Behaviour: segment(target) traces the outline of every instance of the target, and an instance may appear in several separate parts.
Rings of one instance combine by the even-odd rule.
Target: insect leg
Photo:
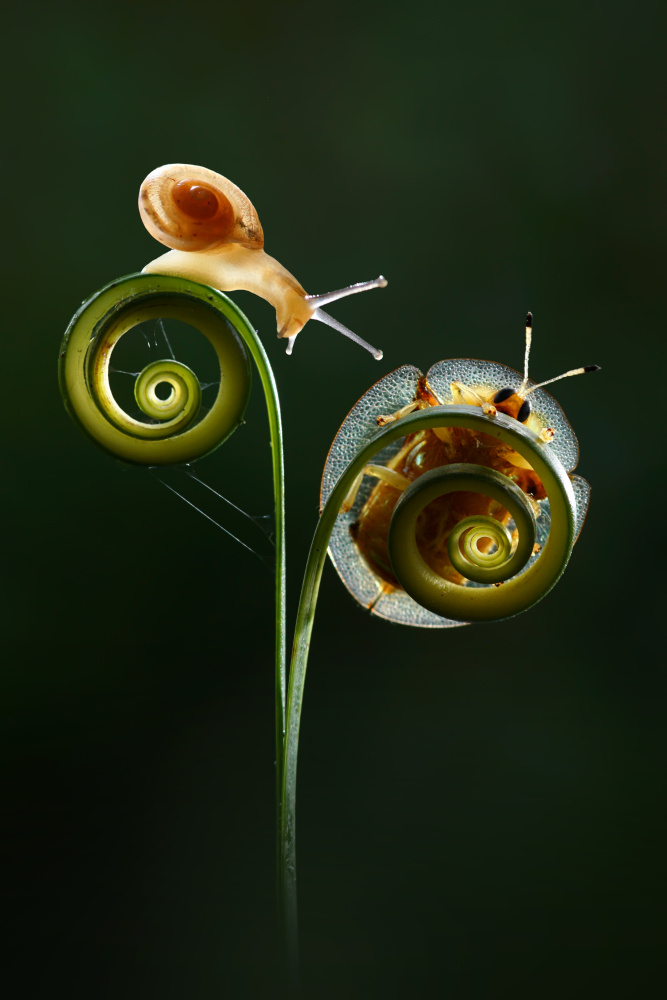
[[[378,415],[376,421],[378,426],[382,427],[393,421],[399,420],[403,417],[413,412],[417,409],[426,408],[429,404],[420,400],[416,400],[404,406],[394,413],[387,415]]]
[[[402,492],[409,484],[409,480],[398,472],[385,466],[381,466],[369,464],[362,471],[355,479],[350,490],[345,498],[341,507],[342,512],[346,512],[350,510],[354,503],[362,481],[365,475],[373,476],[388,485]]]

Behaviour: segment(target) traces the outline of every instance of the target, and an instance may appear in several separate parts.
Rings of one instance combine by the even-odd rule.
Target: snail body
[[[143,222],[152,236],[172,250],[144,266],[144,272],[179,276],[210,285],[222,291],[245,290],[264,298],[276,309],[278,337],[288,339],[287,353],[291,353],[295,338],[309,320],[314,319],[333,327],[368,350],[378,361],[383,355],[326,313],[321,306],[345,296],[388,284],[383,277],[322,295],[309,295],[295,277],[275,259],[264,252],[264,235],[256,210],[245,194],[227,178],[203,167],[186,164],[170,164],[153,170],[140,186],[139,209]]]

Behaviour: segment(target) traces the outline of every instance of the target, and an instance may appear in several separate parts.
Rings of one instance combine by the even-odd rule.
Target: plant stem
[[[420,410],[384,427],[355,457],[342,474],[326,502],[315,530],[306,566],[297,615],[287,698],[284,779],[282,790],[282,863],[285,889],[288,954],[293,975],[298,974],[298,942],[296,864],[296,787],[299,734],[306,673],[318,593],[331,534],[343,502],[356,478],[374,455],[398,438],[441,425],[467,428],[492,435],[523,451],[520,441],[530,450],[526,452],[545,485],[551,502],[552,534],[563,535],[562,543],[547,544],[552,551],[548,556],[546,546],[542,558],[546,558],[545,568],[550,577],[547,581],[541,577],[532,602],[540,600],[555,583],[564,570],[574,541],[574,496],[567,476],[557,460],[553,459],[532,433],[509,418],[496,420],[492,425],[476,406],[450,405]],[[537,581],[537,573],[534,567],[530,574]]]
[[[284,461],[283,438],[280,405],[274,375],[264,348],[252,327],[240,311],[234,306],[238,319],[245,328],[242,332],[243,338],[255,361],[263,387],[269,420],[273,477],[275,530],[275,735],[276,799],[277,816],[276,821],[276,843],[277,877],[280,913],[284,911],[283,899],[282,828],[283,780],[287,681],[286,668],[286,569]]]
[[[256,336],[244,339],[256,363],[265,394],[270,430],[273,476],[275,531],[275,757],[276,779],[276,874],[277,900],[281,942],[285,953],[289,983],[298,983],[298,947],[296,935],[297,918],[295,885],[284,863],[283,844],[283,807],[284,763],[287,675],[286,666],[287,654],[285,509],[284,454],[280,405],[274,375],[263,346]]]
[[[64,336],[59,359],[60,386],[67,411],[96,443],[121,460],[147,466],[168,466],[191,462],[217,448],[241,421],[250,388],[250,370],[246,352],[241,350],[236,337],[240,337],[255,361],[266,400],[272,452],[275,528],[275,671],[276,860],[280,919],[285,924],[286,901],[283,856],[283,786],[286,703],[286,573],[284,459],[280,405],[275,380],[265,349],[252,325],[233,301],[216,289],[179,276],[139,273],[117,278],[86,301],[72,319]],[[121,336],[146,318],[155,319],[164,315],[190,323],[202,332],[215,349],[226,383],[217,420],[206,419],[173,435],[156,434],[153,425],[141,423],[128,416],[115,402],[107,381],[110,353]],[[189,386],[190,395],[200,389],[198,383]],[[178,363],[167,364],[170,372]],[[236,331],[231,337],[229,325]],[[181,365],[180,376],[186,378]]]
[[[242,337],[256,364],[264,392],[269,423],[272,455],[275,531],[275,666],[274,672],[275,694],[276,841],[276,869],[279,918],[282,926],[282,936],[286,941],[290,919],[288,915],[290,894],[286,889],[286,878],[283,860],[283,806],[285,729],[287,684],[286,619],[286,569],[284,460],[283,437],[280,404],[274,374],[264,347],[253,327],[235,303],[222,293],[215,291],[215,301]],[[206,289],[210,298],[211,289]]]

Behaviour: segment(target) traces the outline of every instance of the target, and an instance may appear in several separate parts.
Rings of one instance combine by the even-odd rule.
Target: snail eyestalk
[[[385,276],[381,275],[376,279],[362,282],[328,293],[306,296],[306,301],[311,305],[316,307],[311,318],[327,325],[336,330],[372,354],[375,360],[381,360],[384,352],[375,348],[337,320],[324,311],[321,306],[337,301],[342,298],[365,291],[377,288],[385,288],[388,283]],[[287,349],[288,354],[292,353],[294,337],[291,339]]]
[[[359,282],[341,289],[327,293],[306,295],[306,301],[317,308],[331,303],[358,293],[377,288],[384,288],[388,286],[388,281],[383,275],[379,275],[378,278],[363,282]]]
[[[375,360],[381,360],[383,357],[383,352],[375,348],[329,314],[319,308],[316,309],[311,318],[331,327],[339,332],[372,354]],[[296,338],[290,338],[290,342],[286,353],[291,354],[294,340]]]

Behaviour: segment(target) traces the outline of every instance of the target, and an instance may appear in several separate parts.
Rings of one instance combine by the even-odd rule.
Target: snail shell
[[[204,167],[186,164],[170,164],[153,170],[142,183],[139,196],[139,210],[144,224],[153,237],[170,248],[183,251],[213,251],[229,244],[238,244],[249,249],[261,249],[264,244],[263,230],[256,211],[244,192],[226,178]]]

